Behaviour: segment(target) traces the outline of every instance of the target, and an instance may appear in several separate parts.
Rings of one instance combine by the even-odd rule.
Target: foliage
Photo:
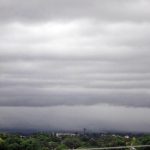
[[[126,138],[124,135],[120,135],[104,134],[106,135],[100,134],[90,134],[82,135],[84,134],[71,135],[57,136],[56,134],[46,133],[38,133],[26,136],[19,135],[15,134],[9,134],[1,133],[0,136],[0,150],[62,150],[66,149],[85,148],[89,148],[94,147],[92,148],[102,147],[117,146],[136,145],[150,145],[150,135],[130,135],[130,138]],[[150,148],[140,148],[140,150],[147,150]]]
[[[63,142],[67,147],[71,149],[75,149],[81,146],[81,142],[79,138],[77,137],[67,137]]]

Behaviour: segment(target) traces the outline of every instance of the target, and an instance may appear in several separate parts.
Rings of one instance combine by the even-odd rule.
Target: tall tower
[[[87,131],[87,129],[85,127],[83,130],[83,134],[85,135]]]

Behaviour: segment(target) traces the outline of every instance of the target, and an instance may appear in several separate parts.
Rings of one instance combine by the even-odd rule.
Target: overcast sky
[[[0,0],[0,128],[13,129],[76,129],[81,130],[85,127],[92,130],[106,130],[129,131],[150,132],[150,119],[148,115],[150,114],[150,16],[150,0],[12,0]]]

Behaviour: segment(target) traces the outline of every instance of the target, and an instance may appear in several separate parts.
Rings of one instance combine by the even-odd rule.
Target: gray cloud
[[[56,114],[49,119],[61,118],[61,111],[64,118],[78,117],[78,121],[74,126],[71,124],[66,127],[71,128],[81,128],[85,126],[90,127],[91,122],[98,129],[100,122],[109,129],[111,125],[113,129],[121,125],[120,130],[134,130],[135,123],[130,124],[130,128],[121,124],[121,118],[125,117],[122,110],[135,114],[130,119],[136,118],[136,130],[141,126],[141,131],[149,131],[148,125],[150,121],[145,119],[142,123],[138,121],[137,116],[140,110],[142,114],[140,117],[142,121],[144,114],[148,113],[150,106],[150,50],[149,38],[150,34],[150,13],[148,0],[107,0],[103,1],[95,0],[77,0],[73,1],[67,0],[48,0],[38,0],[24,1],[16,0],[12,1],[8,0],[0,0],[0,104],[2,116],[0,120],[3,120],[6,126],[10,124],[17,127],[26,128],[16,120],[23,118],[22,122],[37,128],[45,128],[44,124],[38,124],[38,117],[32,122],[32,117],[23,116],[24,112],[27,116],[27,110],[34,116],[39,109],[42,116],[48,113]],[[98,116],[102,113],[106,114],[106,108],[114,108],[109,113],[120,114],[116,120],[115,125],[111,120],[111,116],[106,115],[106,121],[101,117],[99,121],[93,120],[94,116],[92,113],[87,120],[79,117],[79,113],[83,113],[82,109],[87,111],[91,108]],[[47,116],[44,121],[48,129],[49,124],[53,129],[57,123],[64,124],[61,128],[65,126],[64,122],[54,122],[50,123]],[[67,116],[68,111],[70,114],[71,109],[78,111],[77,116],[72,115]],[[9,112],[14,111],[13,120],[8,121],[10,116]],[[53,109],[61,110],[58,115]],[[20,116],[16,115],[23,108]],[[99,107],[103,110],[98,112]],[[5,126],[0,123],[0,127]]]
[[[68,19],[75,18],[73,19],[84,18],[94,18],[107,21],[119,21],[117,20],[124,21],[141,21],[145,22],[145,20],[150,20],[149,1],[147,0],[131,0],[133,1],[127,0],[105,0],[100,0],[102,1],[96,0],[78,0],[74,1],[66,0],[59,1],[61,0],[42,0],[44,1],[38,0],[23,1],[17,0],[1,0],[0,3],[1,8],[0,9],[0,21],[5,22],[14,20],[18,21],[18,20],[30,22],[35,21],[35,22],[40,21],[38,20],[43,21],[53,19]]]
[[[7,25],[2,25],[1,48],[1,76],[1,90],[1,106],[37,106],[70,105],[88,105],[92,104],[105,103],[113,105],[121,105],[137,107],[149,107],[149,93],[150,83],[149,76],[150,72],[149,65],[150,64],[149,57],[150,54],[148,48],[150,43],[146,42],[149,32],[149,23],[140,24],[136,23],[114,23],[94,24],[93,21],[87,20],[82,20],[80,21],[72,21],[67,23],[61,22],[52,22],[41,25],[37,24],[25,25],[21,23],[14,23]],[[87,22],[88,24],[87,28],[83,28]],[[140,91],[138,94],[131,91]]]
[[[73,107],[67,106],[47,107],[43,108],[39,107],[35,108],[31,107],[21,107],[23,108],[17,107],[4,107],[0,109],[1,116],[0,117],[0,126],[3,127],[11,129],[32,129],[49,130],[53,129],[76,130],[82,131],[83,127],[85,127],[89,130],[96,131],[110,130],[138,132],[149,132],[149,128],[150,122],[149,118],[145,118],[145,114],[149,114],[150,110],[149,109],[137,108],[132,108],[112,106],[104,105],[97,105],[95,106],[79,106]]]

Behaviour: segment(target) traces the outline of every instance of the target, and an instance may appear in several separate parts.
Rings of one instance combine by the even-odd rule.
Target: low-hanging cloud
[[[17,129],[24,130],[49,130],[53,129],[58,130],[62,129],[65,130],[69,130],[82,131],[83,127],[87,128],[89,132],[90,131],[112,131],[145,132],[149,132],[149,124],[150,126],[149,118],[145,117],[145,114],[149,114],[150,110],[149,109],[141,108],[134,108],[122,107],[103,105],[97,105],[93,106],[76,106],[72,107],[68,106],[43,107],[37,107],[36,109],[32,107],[4,107],[0,109],[0,126],[4,128],[12,129],[19,130]]]

